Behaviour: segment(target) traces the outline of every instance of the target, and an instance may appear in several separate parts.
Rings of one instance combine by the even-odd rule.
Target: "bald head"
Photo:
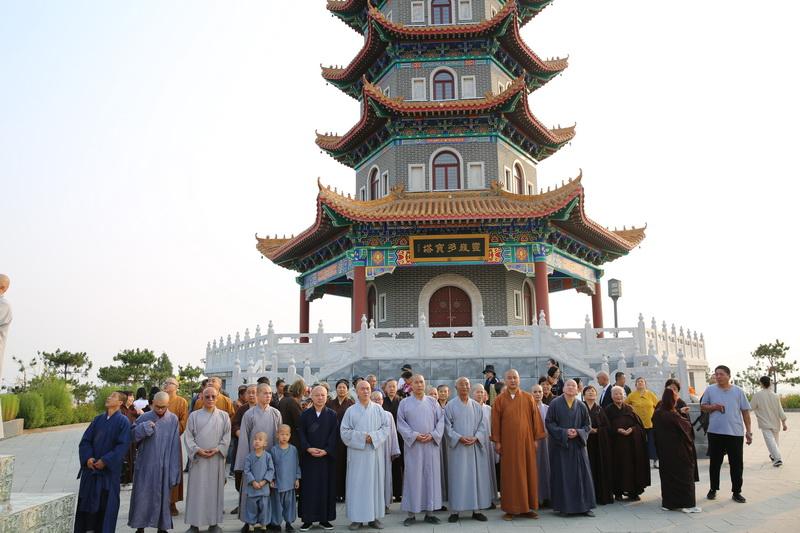
[[[515,369],[510,369],[505,372],[505,382],[506,386],[511,394],[515,394],[519,387],[520,379],[519,372]]]
[[[5,274],[0,274],[0,295],[3,295],[8,289],[10,285],[10,278]]]

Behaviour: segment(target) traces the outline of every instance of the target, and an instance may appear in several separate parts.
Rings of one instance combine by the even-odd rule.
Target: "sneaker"
[[[334,527],[330,522],[324,521],[326,522],[320,522],[319,525],[325,530],[332,530],[335,528]]]
[[[696,507],[685,508],[681,508],[682,512],[689,514],[692,513],[701,513],[702,509],[700,507],[694,506]]]
[[[733,500],[738,503],[746,503],[746,499],[740,494],[742,493],[734,493],[732,497]]]
[[[459,517],[458,513],[452,513],[448,518],[448,522],[450,523],[454,523],[458,522],[459,518]]]
[[[672,510],[663,506],[661,508],[662,510],[668,512]]]
[[[376,519],[368,523],[368,527],[375,529],[384,529],[384,525],[381,521]]]
[[[439,518],[433,515],[427,515],[423,518],[425,522],[431,524],[440,524],[441,522]]]
[[[348,527],[349,530],[354,531],[359,529],[362,525],[362,523],[358,522],[351,522],[351,523]]]
[[[303,522],[299,528],[300,531],[303,532],[308,531],[313,525],[313,523],[309,522]]]
[[[410,516],[403,520],[403,526],[408,527],[416,523],[416,518],[412,516]]]
[[[716,498],[716,492],[718,492],[714,489],[710,489],[707,494],[707,499],[710,500],[715,500]]]
[[[587,517],[595,517],[595,514],[590,510],[587,511],[582,514]]]
[[[782,460],[778,460],[773,463],[773,467],[779,467],[783,465],[783,464]]]

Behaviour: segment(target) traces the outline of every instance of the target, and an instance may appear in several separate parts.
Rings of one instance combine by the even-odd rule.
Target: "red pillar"
[[[361,323],[362,315],[366,315],[367,307],[366,272],[366,266],[355,266],[354,270],[352,300],[352,332],[358,332],[361,328]]]
[[[544,310],[546,323],[551,325],[551,318],[549,310],[549,289],[547,267],[546,261],[538,261],[534,263],[535,273],[534,282],[536,309],[536,323],[538,323],[540,313]]]
[[[299,331],[301,334],[305,333],[309,333],[310,302],[306,299],[305,290],[301,288],[300,291],[299,325]],[[307,337],[302,337],[300,340],[301,343],[308,343],[309,341]]]
[[[603,328],[602,296],[601,283],[597,282],[595,285],[595,292],[591,295],[592,303],[592,310],[593,328]],[[605,335],[601,332],[597,334],[597,338],[601,338]]]

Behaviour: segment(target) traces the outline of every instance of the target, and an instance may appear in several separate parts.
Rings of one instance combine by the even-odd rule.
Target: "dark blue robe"
[[[128,418],[119,411],[109,417],[105,413],[96,417],[86,430],[79,444],[80,471],[79,472],[80,484],[74,532],[80,533],[93,529],[98,533],[113,533],[116,528],[120,499],[120,479],[124,457],[129,447],[131,436],[131,426]],[[103,461],[105,468],[101,470],[91,470],[85,465],[90,458]]]
[[[318,417],[314,406],[302,412],[299,423],[300,459],[302,478],[300,491],[299,514],[302,522],[333,522],[336,518],[336,463],[335,458],[339,433],[336,414],[332,409],[325,407]],[[314,457],[307,453],[308,448],[318,448],[326,451],[327,455],[320,457]]]
[[[576,397],[570,409],[564,396],[559,396],[552,401],[548,408],[545,424],[549,437],[550,481],[550,496],[552,508],[556,511],[568,514],[584,513],[596,507],[592,473],[586,446],[591,425],[589,411],[585,404]],[[577,429],[577,437],[570,439],[567,435],[567,429]]]

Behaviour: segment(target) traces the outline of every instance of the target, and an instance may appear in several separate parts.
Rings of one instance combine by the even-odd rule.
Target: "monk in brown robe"
[[[645,429],[641,420],[629,405],[624,403],[625,391],[621,386],[614,386],[611,391],[613,403],[606,407],[606,414],[610,424],[609,429],[612,441],[613,473],[613,492],[617,501],[621,501],[624,493],[632,501],[640,501],[640,495],[650,483],[650,465],[648,459]]]
[[[492,432],[491,439],[495,444],[495,450],[500,455],[501,473],[501,508],[505,513],[502,520],[513,520],[514,515],[520,515],[527,518],[539,518],[534,509],[538,509],[538,478],[536,454],[536,441],[546,437],[544,425],[532,395],[519,388],[520,380],[519,373],[512,368],[505,373],[505,389],[497,397],[492,406]]]
[[[168,410],[177,416],[178,422],[179,435],[182,435],[186,427],[189,413],[187,400],[177,394],[178,388],[177,378],[171,377],[165,381],[163,389],[169,395]],[[171,489],[170,498],[170,508],[172,516],[177,516],[179,512],[176,506],[177,501],[183,501],[183,476],[181,472],[178,484]]]

